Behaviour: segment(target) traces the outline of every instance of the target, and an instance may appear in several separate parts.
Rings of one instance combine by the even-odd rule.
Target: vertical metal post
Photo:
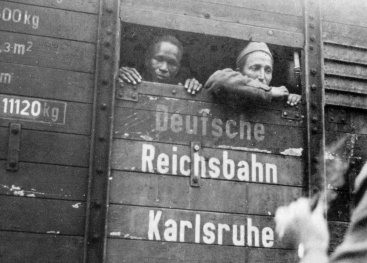
[[[110,163],[112,136],[114,109],[115,80],[118,73],[119,33],[119,5],[120,1],[114,0],[100,0],[98,35],[96,52],[95,80],[93,110],[93,120],[92,124],[88,187],[86,211],[83,263],[104,262],[107,236],[106,230],[108,201],[108,190],[110,171]]]
[[[325,164],[324,151],[325,153],[325,123],[324,118],[325,94],[323,85],[324,81],[324,71],[323,46],[321,29],[322,29],[320,2],[322,0],[304,0],[304,7],[305,29],[305,65],[304,69],[307,118],[307,164],[308,186],[308,193],[311,195],[316,192],[322,190],[321,187],[326,187]]]

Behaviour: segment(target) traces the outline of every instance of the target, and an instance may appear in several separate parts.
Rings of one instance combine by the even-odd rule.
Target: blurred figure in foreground
[[[342,243],[329,258],[328,256],[329,234],[327,226],[327,222],[324,216],[326,210],[324,198],[320,198],[315,209],[312,212],[311,205],[311,200],[307,198],[301,198],[287,206],[278,208],[275,216],[276,226],[276,230],[280,238],[286,237],[292,237],[293,242],[296,246],[302,244],[303,250],[303,255],[300,261],[302,263],[367,263],[367,167],[366,163],[355,181],[354,188],[356,207],[352,215],[350,224]]]

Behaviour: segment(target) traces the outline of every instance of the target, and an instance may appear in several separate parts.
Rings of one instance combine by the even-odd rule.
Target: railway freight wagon
[[[353,181],[366,157],[366,129],[367,29],[366,2],[361,0],[287,0],[229,1],[209,0],[14,0],[8,1],[0,0],[0,262],[221,262],[297,262],[297,250],[286,242],[280,242],[275,234],[274,213],[278,206],[327,187],[327,162],[338,154],[350,162],[345,186],[336,190],[338,197],[332,204],[328,216],[331,233],[330,251],[339,243],[348,224]],[[144,81],[136,86],[118,82],[118,68],[125,65],[141,68],[144,64],[144,53],[153,37],[162,34],[174,35],[182,42],[185,50],[181,67],[202,83],[217,69],[234,67],[237,54],[249,40],[267,42],[274,56],[273,85],[286,85],[291,92],[302,94],[302,104],[291,108],[283,101],[266,104],[234,107],[216,99],[204,89],[195,96],[188,94],[182,86]],[[346,137],[337,151],[326,146]]]

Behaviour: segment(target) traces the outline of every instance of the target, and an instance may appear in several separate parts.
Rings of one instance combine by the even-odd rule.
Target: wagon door
[[[125,84],[117,88],[116,93],[110,182],[106,256],[108,262],[294,262],[296,257],[295,249],[276,240],[273,220],[275,209],[301,195],[305,185],[304,180],[305,113],[301,106],[292,108],[282,102],[268,105],[239,108],[232,108],[215,100],[204,90],[196,96],[188,95],[182,86],[145,82],[136,86]],[[303,8],[300,2],[294,1],[284,9],[270,0],[247,4],[235,0],[225,4],[215,1],[174,1],[169,3],[158,1],[122,1],[120,14],[122,21],[122,34],[127,40],[121,44],[121,50],[128,49],[126,56],[136,57],[145,43],[130,48],[131,43],[160,30],[179,35],[189,45],[201,39],[205,44],[197,45],[198,50],[188,49],[194,64],[202,60],[202,73],[213,56],[221,56],[221,47],[226,46],[228,38],[232,39],[264,41],[275,45],[275,49],[291,55],[303,47]],[[127,58],[122,57],[121,62],[126,64]],[[272,22],[266,19],[272,15]]]

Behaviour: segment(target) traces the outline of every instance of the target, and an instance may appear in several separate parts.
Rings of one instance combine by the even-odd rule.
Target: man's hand
[[[135,85],[141,82],[142,80],[142,78],[138,71],[134,68],[126,67],[121,67],[119,70],[119,79],[120,81],[124,81],[131,84]]]
[[[272,87],[272,89],[270,91],[272,95],[272,98],[281,98],[286,97],[290,94],[289,93],[288,89],[284,86],[279,86],[281,87]]]
[[[299,103],[301,99],[301,95],[295,94],[289,94],[288,97],[287,104],[289,104],[291,106],[295,106]]]
[[[187,79],[185,82],[184,86],[188,93],[193,95],[197,93],[201,90],[202,86],[195,78],[191,78],[193,79]]]
[[[291,237],[296,244],[293,245],[303,244],[306,253],[316,250],[324,252],[326,255],[329,241],[329,236],[327,222],[324,216],[324,202],[320,199],[317,206],[314,211],[311,211],[310,200],[306,198],[299,198],[298,200],[293,202],[289,205],[278,208],[275,215],[276,231],[280,238],[286,237]]]

